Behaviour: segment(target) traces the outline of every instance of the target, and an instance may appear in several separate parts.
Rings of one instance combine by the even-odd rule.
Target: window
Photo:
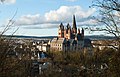
[[[59,35],[61,34],[60,32]]]

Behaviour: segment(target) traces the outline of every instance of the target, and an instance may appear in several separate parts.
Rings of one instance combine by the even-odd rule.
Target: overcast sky
[[[5,2],[1,3],[0,6],[0,31],[2,31],[4,27],[8,22],[14,15],[17,10],[17,13],[14,18],[13,21],[15,21],[14,25],[12,26],[6,34],[11,34],[18,28],[19,28],[15,35],[19,35],[36,36],[57,36],[58,27],[61,22],[63,22],[66,27],[67,22],[68,24],[69,22],[72,27],[72,16],[75,15],[76,17],[77,26],[78,28],[90,26],[90,27],[94,27],[94,26],[96,23],[92,16],[94,16],[96,13],[96,9],[94,8],[90,8],[88,7],[92,5],[92,0],[5,0]],[[85,30],[85,35],[91,35],[91,31],[90,33],[88,30]],[[96,34],[96,33],[92,33],[93,34],[97,35]]]

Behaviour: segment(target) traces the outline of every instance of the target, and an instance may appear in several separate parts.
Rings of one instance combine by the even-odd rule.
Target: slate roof
[[[69,39],[70,44],[77,44],[77,41],[73,39]]]
[[[53,38],[53,41],[52,39],[51,43],[55,43],[60,44],[66,43],[66,39],[64,38]]]
[[[91,41],[90,39],[86,38],[84,40],[84,47],[91,47],[92,46]]]

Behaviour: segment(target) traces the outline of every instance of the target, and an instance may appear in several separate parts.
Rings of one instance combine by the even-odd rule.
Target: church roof
[[[52,38],[54,39],[50,42],[52,43],[58,43],[59,44],[66,43],[66,39],[64,38]]]
[[[71,29],[70,24],[69,26],[69,22],[66,27],[68,28],[66,29]]]
[[[77,34],[76,36],[78,40],[83,40],[82,35],[83,34]]]
[[[84,40],[84,47],[91,47],[92,46],[91,41],[90,39],[86,38]]]
[[[73,39],[69,39],[70,44],[77,44],[77,41]]]
[[[61,29],[64,29],[64,27],[62,23],[59,25],[60,30]]]

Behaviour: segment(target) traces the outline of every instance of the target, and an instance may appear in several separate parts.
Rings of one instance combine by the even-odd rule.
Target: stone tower
[[[61,23],[59,27],[58,34],[59,39],[60,38],[64,38],[64,27],[62,23]]]
[[[71,28],[68,22],[67,27],[67,39],[71,39]]]

